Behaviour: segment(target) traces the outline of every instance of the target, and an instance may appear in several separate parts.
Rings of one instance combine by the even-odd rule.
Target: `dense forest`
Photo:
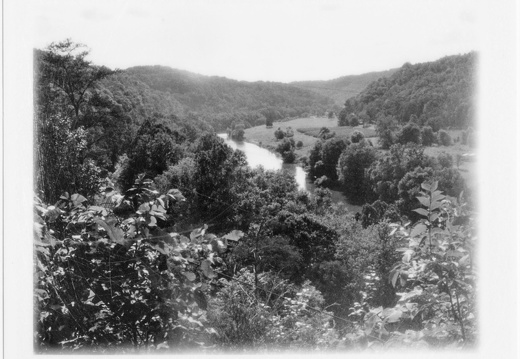
[[[346,98],[354,97],[359,94],[371,83],[378,80],[378,79],[388,77],[397,71],[397,69],[390,69],[392,70],[365,73],[367,74],[345,76],[330,80],[322,81],[305,81],[291,82],[290,85],[317,93],[327,97],[333,99],[337,105],[341,107],[344,105]]]
[[[464,55],[448,56],[436,61],[412,65],[407,63],[389,77],[383,77],[371,83],[358,95],[347,99],[339,117],[340,126],[349,122],[349,117],[357,117],[363,122],[376,123],[381,117],[391,117],[399,124],[411,122],[431,127],[435,131],[444,128],[466,128],[473,125],[474,105],[473,93],[476,83],[476,53],[471,53]]]
[[[90,63],[84,47],[67,40],[35,52],[35,117],[34,344],[36,353],[162,353],[191,351],[216,353],[245,351],[372,350],[396,347],[471,348],[477,339],[475,236],[475,224],[471,198],[448,156],[429,157],[419,143],[392,144],[390,151],[378,151],[359,133],[347,140],[330,138],[319,141],[308,156],[313,177],[327,176],[345,185],[345,192],[364,205],[360,214],[350,213],[343,204],[332,204],[330,191],[321,186],[312,194],[298,189],[293,177],[285,172],[249,168],[244,153],[230,149],[214,132],[238,111],[263,113],[263,109],[291,108],[296,111],[323,111],[333,100],[318,100],[306,92],[275,84],[249,84],[214,78],[205,78],[159,67],[113,70]],[[222,117],[219,123],[207,113],[213,111]]]
[[[231,80],[226,78],[205,76],[161,66],[141,66],[130,68],[120,73],[105,79],[101,83],[117,102],[125,106],[127,111],[133,112],[133,116],[144,118],[157,112],[182,116],[190,115],[203,119],[217,130],[225,130],[234,123],[241,123],[248,127],[264,124],[268,121],[276,121],[288,118],[313,114],[322,114],[335,108],[332,100],[312,92],[281,83],[269,82],[250,82]]]

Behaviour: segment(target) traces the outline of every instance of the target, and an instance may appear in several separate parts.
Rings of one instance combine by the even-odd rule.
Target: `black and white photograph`
[[[514,1],[346,0],[215,0],[96,1],[44,0],[3,3],[3,15],[3,353],[5,357],[99,355],[267,355],[430,355],[513,358],[519,355],[518,344],[518,111],[518,3]]]

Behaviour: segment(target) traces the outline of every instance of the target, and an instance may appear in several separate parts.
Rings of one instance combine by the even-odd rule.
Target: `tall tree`
[[[86,129],[82,127],[89,105],[94,97],[94,91],[100,80],[114,73],[107,68],[94,66],[85,59],[88,54],[83,45],[68,40],[58,43],[53,43],[44,51],[35,51],[35,176],[36,190],[44,201],[54,202],[65,192],[81,192],[87,196],[96,191],[99,184],[98,174],[100,170],[93,159],[88,157],[89,137]]]

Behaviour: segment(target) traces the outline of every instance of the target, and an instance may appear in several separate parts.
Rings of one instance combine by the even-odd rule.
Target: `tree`
[[[310,175],[314,178],[325,176],[332,181],[336,181],[338,177],[336,169],[339,157],[349,143],[348,140],[333,137],[325,141],[320,141],[316,142],[310,154],[309,160],[310,164]]]
[[[45,70],[42,74],[47,82],[60,90],[64,96],[64,100],[70,104],[73,111],[68,114],[72,119],[71,129],[75,129],[80,123],[80,117],[83,113],[88,102],[89,95],[99,81],[115,73],[115,72],[105,67],[93,66],[86,58],[90,52],[84,50],[85,45],[74,43],[69,39],[58,43],[52,43],[43,54],[42,59],[44,63]]]
[[[358,126],[360,122],[358,118],[355,114],[352,114],[348,116],[348,124],[352,127]]]
[[[453,166],[453,159],[452,155],[448,153],[443,151],[437,156],[437,160],[441,168],[452,168]]]
[[[409,143],[410,142],[418,144],[422,143],[421,142],[421,131],[418,125],[414,123],[409,123],[404,126],[401,129],[397,135],[397,142],[403,144]]]
[[[221,214],[225,211],[229,211],[230,209],[227,203],[232,202],[235,197],[234,188],[239,183],[244,181],[243,176],[247,174],[242,168],[246,168],[247,164],[244,153],[240,151],[233,151],[230,147],[225,144],[223,140],[214,134],[207,133],[201,136],[195,144],[194,153],[195,171],[194,175],[195,181],[192,185],[196,193],[196,212],[194,212],[192,220],[206,222],[217,214]],[[224,227],[226,223],[222,218],[214,223],[211,223],[215,225],[214,230]]]
[[[277,147],[276,150],[282,157],[284,163],[293,163],[296,157],[294,152],[295,148],[295,143],[293,139],[289,138],[290,139],[285,138]]]
[[[443,130],[439,130],[438,134],[439,142],[441,145],[445,146],[449,146],[452,144],[452,140],[451,137],[447,131]]]
[[[83,126],[92,121],[92,116],[86,116],[90,111],[90,107],[99,97],[94,94],[99,81],[115,73],[107,68],[94,66],[86,60],[87,51],[80,51],[85,47],[67,40],[60,43],[53,43],[44,51],[35,51],[35,159],[35,177],[36,189],[44,201],[54,202],[65,192],[72,193],[79,192],[90,195],[96,192],[100,184],[99,174],[101,170],[93,159],[88,156],[92,154],[92,137]],[[104,107],[98,105],[98,110]]]
[[[376,153],[373,147],[368,146],[363,143],[355,143],[348,146],[341,155],[338,162],[338,172],[339,180],[342,184],[343,191],[352,203],[365,203],[371,196],[371,192],[368,179],[369,179],[367,170],[376,159]]]
[[[387,203],[394,203],[399,199],[398,190],[398,184],[407,172],[412,171],[418,167],[426,168],[427,167],[435,167],[435,159],[424,154],[424,148],[415,144],[409,144],[405,146],[398,144],[392,146],[389,152],[373,163],[369,170],[370,179],[370,183],[372,190],[378,197],[378,199]]]
[[[358,143],[364,140],[365,137],[363,133],[359,131],[355,130],[351,135],[351,142],[354,143]]]
[[[436,137],[431,127],[427,126],[423,126],[421,130],[421,135],[422,145],[425,146],[430,146],[434,143],[436,142]]]
[[[376,127],[376,132],[379,138],[379,143],[383,149],[388,149],[391,145],[395,143],[395,136],[396,138],[395,132],[398,128],[397,121],[393,117],[387,116],[383,116],[378,119]]]
[[[285,136],[285,132],[281,130],[280,126],[274,133],[276,139],[279,140],[283,139]]]
[[[237,124],[235,125],[233,131],[232,129],[231,138],[234,140],[239,141],[243,141],[245,132],[244,128],[245,128],[244,124],[240,123],[242,124]]]
[[[176,135],[167,127],[158,123],[154,120],[147,120],[141,126],[131,146],[131,149],[128,154],[128,161],[127,165],[122,171],[118,181],[124,190],[130,188],[139,174],[145,174],[149,179],[153,178],[167,170],[169,165],[174,165],[182,158],[184,153],[182,149],[176,142]]]

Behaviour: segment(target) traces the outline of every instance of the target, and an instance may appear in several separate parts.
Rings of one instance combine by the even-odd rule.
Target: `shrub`
[[[47,206],[36,199],[34,250],[36,330],[35,341],[38,352],[58,348],[74,350],[85,349],[95,352],[102,352],[112,349],[124,350],[129,347],[134,349],[187,348],[209,344],[204,313],[207,308],[206,294],[203,289],[216,275],[211,262],[227,249],[226,240],[205,233],[207,226],[191,233],[192,240],[176,233],[168,233],[165,226],[175,203],[184,199],[179,190],[171,190],[161,196],[151,189],[151,182],[138,177],[132,189],[121,195],[113,191],[102,193],[92,205],[81,195],[64,196],[55,206]]]
[[[303,145],[303,142],[300,140],[296,142],[296,148],[300,149]]]

